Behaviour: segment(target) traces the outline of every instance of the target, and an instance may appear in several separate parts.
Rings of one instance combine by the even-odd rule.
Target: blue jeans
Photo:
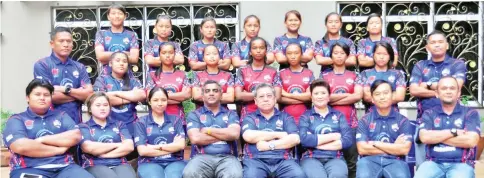
[[[93,178],[95,177],[78,165],[76,164],[71,164],[67,166],[60,168],[39,169],[37,168],[27,168],[17,169],[10,172],[10,178],[19,178],[23,174],[21,173],[36,175],[41,175],[46,178]]]
[[[344,160],[340,158],[326,159],[304,158],[301,162],[301,167],[305,173],[308,178],[347,178],[348,176],[348,171],[347,166]]]
[[[381,177],[390,178],[410,178],[410,172],[407,163],[401,160],[390,158],[386,158],[382,156],[367,156],[360,159],[357,163],[357,169],[356,178],[377,178]]]
[[[187,162],[183,161],[175,161],[177,162],[165,163],[143,163],[138,166],[138,177],[141,178],[166,178],[164,177],[171,178],[182,178],[182,176],[183,170]]]
[[[235,156],[229,155],[216,155],[198,154],[189,161],[183,172],[183,178],[210,178],[214,177],[221,178],[242,178],[242,168],[241,164]]]
[[[306,178],[305,174],[299,165],[294,160],[274,159],[263,160],[253,158],[255,159],[243,159],[243,172],[244,178],[265,178],[269,177],[280,178]]]
[[[415,178],[430,178],[428,177],[437,178],[473,178],[475,177],[474,168],[467,164],[463,163],[438,163],[431,161],[424,161],[420,166],[415,175]]]

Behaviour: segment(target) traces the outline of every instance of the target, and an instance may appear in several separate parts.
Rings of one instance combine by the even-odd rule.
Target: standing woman
[[[205,47],[209,44],[213,44],[218,48],[219,52],[220,59],[219,64],[219,68],[223,70],[229,70],[231,63],[230,49],[227,43],[217,40],[215,37],[217,29],[215,19],[211,17],[207,17],[202,20],[200,27],[200,34],[202,35],[202,39],[194,42],[191,46],[188,59],[189,59],[189,64],[192,70],[196,71],[200,71],[206,69],[206,64],[203,60],[203,52]]]
[[[250,54],[250,47],[249,42],[250,44],[251,39],[257,37],[260,29],[260,20],[257,16],[253,15],[250,15],[245,18],[244,23],[244,30],[246,35],[245,38],[240,41],[234,43],[232,47],[232,65],[236,68],[242,67],[247,65]],[[267,42],[268,46],[267,53],[266,55],[267,59],[267,64],[270,64],[274,62],[274,54],[270,46]]]
[[[285,53],[287,45],[291,43],[296,43],[300,44],[303,50],[303,55],[301,59],[302,65],[307,69],[307,64],[313,59],[314,55],[313,43],[310,37],[300,35],[298,32],[302,22],[301,14],[295,10],[291,10],[285,14],[285,24],[288,31],[283,35],[275,38],[274,43],[274,51],[277,62],[281,65],[279,69],[284,69],[289,67],[287,57],[286,59]]]
[[[128,57],[126,53],[117,51],[113,53],[110,58],[109,66],[112,68],[111,72],[107,75],[98,76],[94,85],[94,91],[104,91],[108,97],[110,102],[110,106],[112,106],[111,118],[117,121],[123,121],[132,136],[134,133],[134,122],[138,119],[137,114],[136,105],[141,101],[145,100],[146,96],[145,92],[139,80],[133,76],[128,74]]]
[[[333,67],[326,72],[324,72],[321,76],[330,86],[330,90],[329,105],[334,109],[344,114],[347,122],[352,131],[352,137],[353,143],[356,141],[355,138],[356,131],[358,124],[356,109],[354,104],[362,99],[363,95],[363,88],[359,85],[354,85],[357,78],[357,74],[346,69],[346,62],[351,55],[350,48],[347,44],[340,42],[335,42],[330,48],[330,55]],[[356,165],[358,158],[358,154],[356,145],[357,144],[352,144],[349,148],[343,150],[343,155],[346,161],[348,169],[348,178],[356,178]]]
[[[160,54],[161,66],[155,71],[151,71],[147,77],[147,87],[148,89],[152,88],[156,86],[164,88],[168,93],[168,105],[166,108],[166,112],[171,115],[174,115],[181,118],[184,118],[184,112],[182,102],[190,98],[191,98],[191,89],[187,78],[184,71],[179,70],[175,70],[174,63],[173,63],[175,56],[175,46],[170,43],[163,43],[160,47]]]
[[[135,145],[140,156],[138,159],[138,176],[141,178],[181,178],[183,170],[186,164],[183,160],[183,151],[185,147],[185,134],[182,123],[183,123],[183,119],[177,116],[169,115],[165,110],[167,107],[169,100],[167,91],[161,87],[156,86],[151,89],[148,95],[148,106],[150,109],[149,114],[140,118],[136,124],[135,133]]]
[[[266,61],[267,45],[266,40],[260,37],[256,37],[251,40],[250,45],[250,55],[248,65],[240,68],[237,72],[235,87],[235,96],[236,100],[243,102],[241,113],[241,120],[248,114],[256,111],[257,107],[254,101],[254,90],[258,84],[263,83],[267,83],[273,85],[276,91],[276,100],[279,100],[281,96],[281,83],[279,75],[277,70],[267,65]]]
[[[172,34],[172,23],[171,18],[167,15],[159,15],[156,20],[154,28],[154,33],[156,34],[154,38],[147,41],[144,45],[145,53],[144,52],[145,61],[149,67],[149,71],[155,71],[161,66],[159,48],[163,43],[172,43],[176,47],[175,54],[174,65],[183,64],[184,60],[184,57],[179,44],[178,43],[169,41],[169,39]]]
[[[81,133],[83,138],[79,144],[83,152],[82,157],[82,164],[85,169],[97,178],[136,178],[136,174],[134,170],[128,162],[125,156],[134,150],[134,146],[132,136],[126,126],[123,122],[114,120],[113,118],[109,117],[111,108],[110,102],[108,96],[103,92],[96,92],[86,99],[86,105],[88,109],[88,114],[91,116],[90,120],[85,123],[80,124]]]
[[[375,65],[373,60],[375,44],[380,41],[384,41],[390,44],[393,51],[393,55],[394,61],[391,62],[390,68],[396,67],[398,63],[398,52],[397,45],[395,39],[390,37],[386,37],[382,36],[382,32],[383,20],[379,14],[373,13],[368,16],[367,23],[367,30],[369,34],[369,38],[361,39],[358,43],[358,50],[357,54],[358,58],[358,64],[360,68],[360,71],[373,67]]]
[[[139,54],[139,47],[137,33],[124,29],[124,20],[126,19],[127,11],[122,5],[118,4],[113,4],[108,8],[107,13],[107,17],[111,24],[111,28],[107,30],[101,30],[96,33],[95,50],[96,57],[99,62],[102,66],[101,75],[109,75],[111,69],[108,65],[110,57],[113,53],[118,51],[123,52],[127,54],[129,58],[128,59],[129,64],[134,65],[138,64]]]
[[[215,81],[219,83],[222,89],[222,95],[221,102],[225,107],[227,103],[228,104],[234,103],[235,92],[234,89],[234,79],[231,73],[223,71],[218,68],[218,63],[220,59],[218,49],[213,45],[207,45],[204,50],[204,61],[207,65],[207,69],[203,71],[196,72],[195,74],[192,91],[192,95],[197,104],[197,108],[203,106],[203,102],[202,91],[203,86],[206,81],[211,80]]]
[[[375,65],[373,68],[361,72],[357,79],[357,84],[363,87],[364,94],[363,97],[364,102],[366,102],[367,110],[372,106],[372,99],[370,89],[371,85],[377,80],[382,80],[386,81],[390,83],[393,91],[392,103],[394,107],[398,110],[397,103],[403,101],[405,97],[406,83],[403,71],[394,69],[391,68],[394,60],[394,52],[392,48],[391,44],[385,41],[381,41],[376,43],[373,52],[373,58]]]
[[[286,51],[286,57],[290,66],[286,69],[282,69],[280,72],[280,76],[282,85],[281,97],[280,102],[282,107],[284,111],[291,115],[295,120],[296,124],[299,124],[299,118],[306,110],[306,104],[310,102],[311,96],[309,89],[309,87],[314,78],[313,72],[309,69],[305,68],[301,66],[302,51],[302,47],[297,43],[292,43],[287,46]]]
[[[331,48],[336,42],[340,42],[345,44],[350,47],[350,53],[346,60],[345,65],[349,67],[351,66],[355,66],[356,62],[356,50],[353,41],[347,38],[340,36],[339,32],[342,26],[342,19],[340,15],[335,12],[330,12],[325,18],[325,23],[327,31],[324,37],[320,40],[316,41],[314,49],[314,53],[317,64],[321,65],[321,71],[320,69],[321,74],[326,71],[330,70],[333,64],[333,61],[331,57]]]

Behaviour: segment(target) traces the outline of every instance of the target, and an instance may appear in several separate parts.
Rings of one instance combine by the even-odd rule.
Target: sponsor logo
[[[61,126],[61,122],[58,120],[54,120],[53,125],[58,128],[62,127]]]
[[[29,130],[33,128],[34,124],[34,121],[32,120],[26,120],[24,123],[27,129],[29,129]]]

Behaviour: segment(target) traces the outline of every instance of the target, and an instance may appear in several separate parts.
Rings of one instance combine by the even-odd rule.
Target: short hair
[[[384,80],[378,79],[379,80],[375,80],[372,84],[370,90],[372,96],[373,94],[373,93],[379,86],[384,84],[388,84],[392,90],[393,92],[392,86],[389,82]]]
[[[382,19],[380,14],[376,13],[373,13],[369,15],[367,19],[366,24],[368,25],[371,18],[376,17],[380,18],[380,21],[383,22],[383,19]]]
[[[267,83],[261,83],[257,85],[253,92],[254,96],[257,96],[257,91],[263,88],[270,88],[273,94],[273,95],[277,95],[276,94],[275,90],[273,86]]]
[[[441,80],[446,79],[454,79],[457,85],[459,91],[460,89],[459,84],[456,78],[452,76],[448,75],[450,76],[445,76],[440,78],[438,83],[436,84],[440,83]],[[437,88],[438,90],[438,87]]]
[[[208,85],[210,84],[214,84],[217,85],[217,88],[221,89],[221,85],[217,82],[213,80],[208,80],[203,84],[202,88],[202,93],[204,93],[204,89],[203,88],[204,88]]]
[[[310,92],[311,92],[317,87],[323,87],[327,89],[329,95],[330,91],[330,85],[323,79],[317,79],[313,81],[310,85]]]
[[[297,46],[299,49],[301,53],[301,56],[303,52],[302,47],[299,43],[289,43],[286,47],[286,49],[288,48],[287,47],[292,46]],[[284,56],[285,55],[287,54],[287,50],[285,50]]]
[[[286,22],[289,17],[290,13],[291,14],[295,15],[298,19],[300,21],[302,21],[302,18],[300,12],[296,10],[291,10],[287,12],[286,11],[284,22]]]
[[[162,20],[169,20],[170,24],[171,25],[172,25],[172,21],[170,17],[171,16],[165,15],[158,15],[155,22],[155,25],[158,24],[159,21]]]
[[[431,33],[427,35],[426,40],[428,42],[431,36],[438,35],[442,35],[444,38],[447,43],[447,41],[446,34],[441,31],[437,30],[432,31]]]
[[[378,41],[377,43],[376,41],[375,47],[373,49],[373,55],[375,58],[375,51],[376,51],[378,47],[382,47],[386,50],[389,55],[389,60],[387,64],[388,69],[392,68],[393,62],[395,60],[394,51],[390,43],[389,43],[385,41]]]
[[[127,15],[127,13],[126,9],[123,5],[119,4],[113,4],[109,6],[107,10],[107,14],[109,14],[112,9],[116,9],[121,11],[125,14],[123,15]]]
[[[147,104],[149,109],[151,109],[151,106],[150,101],[155,93],[159,91],[162,91],[167,98],[168,98],[168,93],[164,88],[157,86],[156,86],[152,88],[149,93],[147,99]]]
[[[88,96],[88,97],[85,102],[86,108],[87,106],[87,111],[88,115],[92,116],[91,106],[95,99],[96,100],[98,98],[102,97],[106,98],[107,102],[108,100],[109,107],[111,107],[111,104],[109,98],[106,94],[107,93],[100,91],[96,91],[98,92],[95,92]]]
[[[333,55],[334,54],[332,54],[335,47],[337,46],[341,47],[347,56],[351,55],[350,54],[350,47],[346,44],[338,41],[332,45],[330,51],[330,56],[332,59]]]
[[[52,86],[48,81],[44,79],[36,78],[30,82],[26,88],[26,96],[29,96],[30,94],[33,90],[34,89],[38,87],[46,88],[49,92],[51,94],[53,94],[54,90],[53,84]]]
[[[54,40],[55,36],[59,33],[64,32],[66,32],[72,35],[71,30],[69,28],[61,26],[59,26],[55,27],[50,33],[50,36],[51,40]]]

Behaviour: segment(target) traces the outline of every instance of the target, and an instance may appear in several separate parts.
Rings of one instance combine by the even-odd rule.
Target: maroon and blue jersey
[[[285,56],[286,52],[286,48],[289,44],[294,43],[298,43],[302,47],[302,51],[303,53],[307,51],[305,50],[313,49],[314,47],[311,38],[306,36],[298,35],[298,37],[296,38],[290,38],[286,36],[286,34],[283,35],[278,37],[277,36],[274,40],[274,48],[273,46],[274,53],[277,53],[282,52]],[[280,69],[284,69],[289,67],[289,64],[280,64]],[[303,65],[306,67],[307,69],[307,65]]]
[[[429,82],[438,82],[442,77],[449,76],[466,81],[466,66],[464,61],[451,58],[450,56],[446,56],[443,62],[435,63],[432,59],[428,60],[421,60],[413,67],[410,80],[410,84],[418,84]],[[440,105],[440,100],[434,96],[430,98],[418,98],[417,102],[418,114],[417,118],[419,118],[425,110]]]
[[[228,128],[228,126],[234,124],[239,125],[239,118],[235,112],[225,108],[226,107],[220,107],[219,113],[215,114],[210,110],[204,106],[203,106],[190,113],[187,118],[187,130],[193,129],[212,128]],[[196,154],[201,154],[220,155],[218,154],[227,155],[233,155],[235,151],[233,146],[234,142],[228,142],[223,140],[207,145],[194,145]]]
[[[261,114],[260,110],[257,109],[256,111],[246,116],[243,120],[242,124],[241,135],[247,131],[252,130],[258,131],[277,132],[285,132],[288,134],[298,134],[298,128],[295,123],[294,118],[285,112],[274,109],[274,114],[271,118],[267,119]],[[258,150],[256,144],[245,143],[244,148],[244,158],[249,159],[255,158],[270,159],[293,159],[292,149],[278,149],[274,150],[262,151],[262,152]]]
[[[280,75],[282,85],[282,89],[288,93],[297,94],[305,93],[308,89],[311,83],[314,79],[313,73],[310,69],[304,68],[299,72],[295,72],[290,69],[291,68],[281,69],[279,76]],[[295,119],[296,123],[299,123],[299,117],[307,110],[305,102],[300,104],[284,105],[282,110],[289,114]]]
[[[135,147],[142,145],[153,145],[168,144],[173,142],[175,137],[178,136],[185,138],[185,133],[183,127],[183,119],[174,115],[170,115],[165,112],[164,121],[162,125],[157,124],[153,119],[151,112],[147,115],[140,118],[135,124],[135,140],[134,138]],[[148,157],[140,156],[138,159],[138,164],[147,163],[168,163],[183,160],[183,151],[173,153],[169,154],[155,157]]]
[[[479,114],[476,110],[457,104],[455,107],[453,112],[449,115],[444,112],[441,106],[436,106],[423,112],[419,129],[432,130],[449,130],[454,128],[464,130],[467,132],[474,132],[480,135],[481,132],[480,127],[480,118]],[[448,145],[444,143],[440,143],[436,144],[426,144],[426,159],[432,161],[440,163],[465,163],[473,165],[475,160],[476,152],[475,148],[461,148]]]
[[[137,115],[136,105],[139,104],[136,102],[130,102],[132,103],[116,106],[112,106],[110,115],[113,120],[121,121],[126,124],[130,123],[134,121],[138,118]],[[123,79],[119,80],[115,78],[110,75],[102,75],[97,78],[93,88],[94,91],[112,92],[113,91],[123,91],[123,86],[125,85]],[[139,80],[131,75],[129,85],[130,85],[129,89],[132,90],[136,88],[141,89],[143,88]]]
[[[236,87],[241,87],[244,91],[249,92],[253,92],[258,84],[263,83],[267,83],[275,87],[281,87],[281,83],[279,75],[276,69],[266,65],[262,70],[254,70],[251,65],[240,67],[237,73],[235,84]],[[248,114],[253,112],[257,110],[257,106],[256,106],[254,101],[246,103],[242,108],[241,113],[241,118],[244,118]]]
[[[69,86],[72,88],[78,88],[85,87],[92,84],[88,74],[84,65],[78,62],[73,60],[72,58],[68,58],[64,64],[60,59],[58,59],[53,53],[49,56],[44,58],[37,61],[34,65],[34,78],[44,79],[48,81],[53,85],[64,86],[64,87]],[[81,112],[81,106],[83,101],[79,101],[74,101],[61,104],[53,104],[53,106],[56,110],[60,110],[66,112],[76,123],[80,123],[82,121]]]
[[[340,74],[335,73],[332,69],[328,72],[326,72],[321,75],[321,78],[328,82],[330,86],[330,94],[342,94],[346,93],[353,94],[354,92],[354,88],[356,84],[355,82],[357,78],[357,74],[354,72],[346,70],[344,73]],[[347,121],[351,128],[357,128],[358,122],[356,111],[354,104],[348,105],[332,105],[332,109],[339,111],[344,114]]]
[[[328,112],[326,116],[323,116],[316,112],[314,108],[309,109],[301,116],[300,120],[299,129],[299,133],[302,146],[307,150],[302,154],[302,158],[322,158],[327,159],[338,158],[342,158],[343,153],[342,150],[335,151],[331,150],[323,150],[317,149],[318,143],[318,135],[333,133],[340,133],[341,137],[342,149],[345,149],[351,146],[353,143],[352,129],[351,129],[346,121],[344,114],[338,111],[328,107]]]
[[[176,70],[173,72],[160,72],[159,76],[156,76],[156,72],[154,71],[149,72],[147,76],[147,86],[146,86],[149,90],[155,86],[157,86],[163,88],[169,93],[176,93],[180,92],[186,87],[190,87],[190,85],[188,79],[187,79],[184,71]],[[184,118],[184,112],[182,104],[178,104],[169,104],[166,108],[166,112],[171,115],[175,115],[178,117]]]
[[[120,143],[127,139],[132,139],[132,136],[126,126],[123,122],[117,121],[111,118],[107,118],[105,126],[98,125],[92,118],[85,123],[79,124],[82,136],[82,141],[78,144],[81,145],[86,141],[98,142],[103,143]],[[82,165],[84,168],[88,167],[101,165],[111,167],[125,164],[129,164],[125,157],[115,158],[102,158],[86,153],[82,153]]]
[[[399,113],[395,110],[391,109],[389,116],[381,116],[376,109],[371,110],[360,119],[358,123],[358,127],[356,137],[356,141],[359,142],[377,141],[387,143],[394,143],[398,137],[402,134],[406,136],[408,141],[413,142],[414,131],[411,127],[410,122],[407,118]],[[376,156],[384,156],[390,158],[402,159],[403,157],[393,155],[383,154],[381,155],[373,155]]]
[[[249,60],[250,52],[250,41],[247,41],[245,38],[240,41],[236,42],[232,45],[232,52],[231,56],[233,57],[236,56],[240,57],[241,60]],[[266,53],[272,53],[273,51],[271,45],[266,40],[267,50],[266,48]]]
[[[335,40],[326,40],[324,39],[316,41],[314,48],[314,56],[320,55],[324,57],[331,57],[331,52],[332,46],[338,42],[348,45],[350,48],[350,55],[348,56],[355,56],[356,54],[356,49],[354,44],[352,40],[344,37],[340,37],[339,39]],[[321,70],[320,72],[322,73],[332,68],[332,66],[321,66]]]
[[[151,55],[154,57],[159,57],[160,47],[161,46],[165,43],[169,43],[173,45],[175,48],[175,55],[183,55],[180,46],[180,44],[176,42],[170,42],[172,41],[166,42],[162,42],[156,37],[153,39],[151,39],[145,42],[144,45],[145,53],[144,51],[144,56]],[[160,67],[151,67],[150,65],[149,70],[150,71],[155,71]]]
[[[18,139],[26,138],[34,140],[40,137],[57,134],[76,129],[79,128],[67,113],[59,110],[49,110],[42,116],[36,115],[29,107],[27,110],[21,113],[11,116],[7,121],[2,134],[3,136],[3,140],[7,148]],[[73,157],[68,152],[59,155],[48,157],[30,157],[18,154],[10,150],[11,156],[9,165],[10,163],[11,170],[26,168],[40,168],[45,167],[42,169],[56,169],[64,167],[70,164],[74,164]]]
[[[112,29],[109,29],[105,30],[101,30],[96,33],[95,46],[95,47],[100,46],[104,47],[104,51],[115,52],[121,51],[125,51],[129,52],[132,49],[139,49],[138,38],[137,34],[134,32],[124,29],[123,28],[123,32],[119,33],[115,33],[110,30]],[[104,64],[103,66],[102,64],[102,75],[109,75],[111,72],[111,68],[108,64]]]
[[[198,40],[191,44],[190,50],[189,53],[188,60],[191,61],[203,62],[204,52],[205,47],[209,44],[204,44],[202,40]],[[220,60],[227,59],[231,59],[229,45],[225,42],[220,41],[215,39],[213,43],[214,47],[215,45],[219,51],[219,54]]]
[[[367,56],[371,58],[373,58],[373,51],[375,46],[378,41],[372,41],[369,37],[367,38],[361,39],[358,43],[357,50],[357,54],[358,56],[361,55]],[[385,41],[389,43],[392,47],[394,52],[394,55],[399,55],[397,45],[395,39],[394,39],[390,37],[386,37],[382,36],[380,40],[381,41]],[[370,67],[360,67],[360,71],[362,71],[367,69]]]

